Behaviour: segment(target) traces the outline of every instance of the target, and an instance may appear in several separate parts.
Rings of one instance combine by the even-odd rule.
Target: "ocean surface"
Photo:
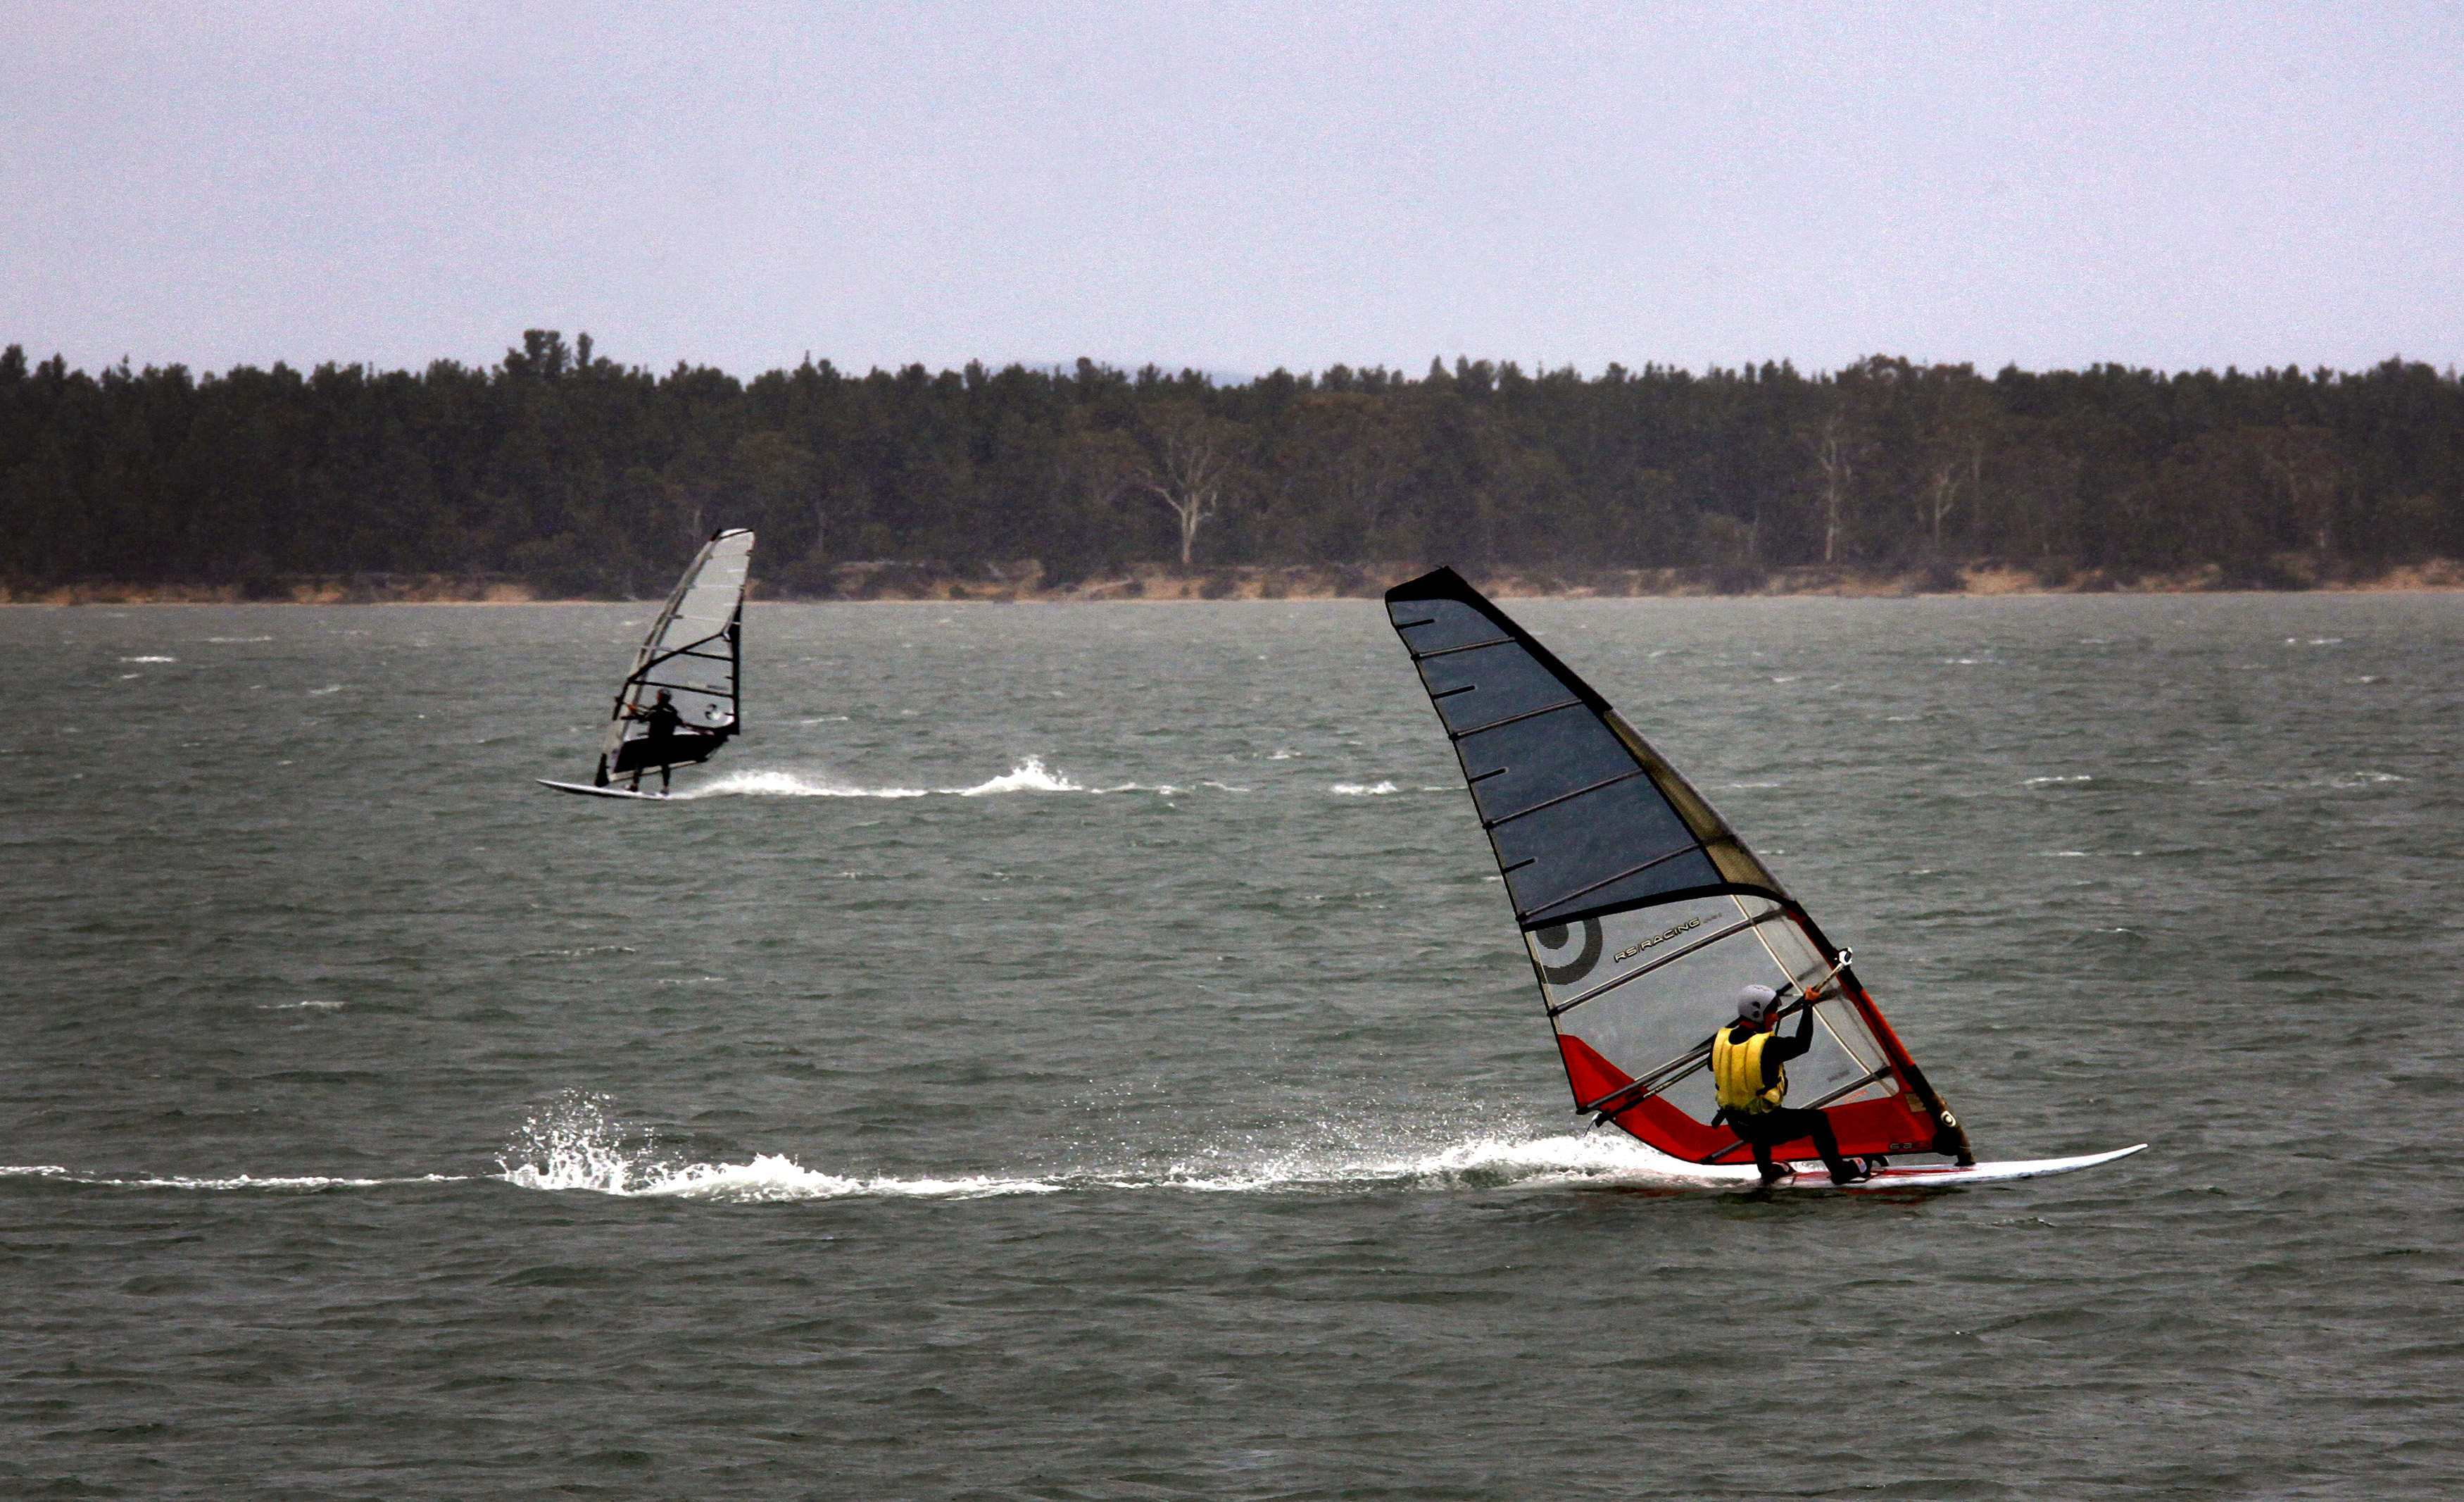
[[[2153,1147],[2080,1176],[1951,1192],[1758,1197],[1675,1190],[1639,1147],[1575,1118],[1485,842],[1412,669],[1374,603],[750,607],[746,737],[659,806],[556,796],[533,777],[587,777],[603,709],[652,607],[0,609],[13,709],[0,728],[0,1495],[86,1497],[1995,1498],[2438,1497],[2464,1491],[2462,1090],[2464,596],[1509,602],[1715,801],[1840,942],[1988,1159]]]

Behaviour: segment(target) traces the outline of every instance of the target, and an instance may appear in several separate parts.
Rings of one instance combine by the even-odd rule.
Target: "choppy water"
[[[778,607],[751,612],[748,738],[666,806],[559,798],[528,780],[586,770],[603,697],[649,607],[0,610],[16,686],[0,744],[0,835],[15,895],[0,923],[0,1493],[36,1495],[1098,1497],[2436,1496],[2464,1483],[2458,1235],[2459,778],[2464,599],[2431,596],[1527,603],[1516,610],[1690,772],[1841,940],[1988,1157],[2041,1157],[2155,1140],[2149,1154],[2081,1177],[1929,1196],[1755,1199],[1670,1192],[1639,1149],[1576,1129],[1488,856],[1435,721],[1375,605]]]

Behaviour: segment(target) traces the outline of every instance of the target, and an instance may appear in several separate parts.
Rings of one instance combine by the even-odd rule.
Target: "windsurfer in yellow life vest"
[[[1778,1038],[1774,1026],[1781,1005],[1779,995],[1770,986],[1749,983],[1738,994],[1736,1022],[1713,1034],[1711,1056],[1718,1108],[1713,1124],[1724,1122],[1750,1147],[1764,1184],[1775,1183],[1789,1173],[1773,1164],[1773,1147],[1800,1138],[1811,1138],[1837,1185],[1856,1182],[1872,1176],[1868,1170],[1853,1168],[1842,1159],[1831,1123],[1819,1110],[1788,1108],[1782,1104],[1788,1088],[1785,1061],[1803,1055],[1813,1047],[1814,1007],[1803,1007],[1794,1036]]]

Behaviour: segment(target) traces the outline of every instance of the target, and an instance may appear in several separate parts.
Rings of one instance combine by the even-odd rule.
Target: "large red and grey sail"
[[[1815,1048],[1790,1064],[1789,1106],[1822,1109],[1849,1156],[1936,1152],[1969,1161],[1967,1139],[1848,965],[1847,961],[1715,810],[1600,696],[1451,569],[1442,568],[1388,590],[1385,604],[1453,744],[1512,902],[1578,1110],[1617,1125],[1658,1150],[1693,1162],[1741,1161],[1750,1151],[1715,1117],[1707,1048],[1714,1028],[1733,1020],[1740,987],[1762,983],[1815,1009]],[[1780,1158],[1813,1157],[1810,1142],[1780,1145]]]
[[[617,692],[603,747],[599,782],[659,765],[685,765],[704,762],[740,730],[741,611],[755,535],[745,528],[716,530],[690,563],[645,637],[632,667]],[[673,734],[654,743],[644,717],[664,689],[679,719]]]

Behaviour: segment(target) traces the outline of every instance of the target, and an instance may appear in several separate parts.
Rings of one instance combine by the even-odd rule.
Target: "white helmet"
[[[1738,1016],[1745,1021],[1759,1023],[1767,1019],[1777,1005],[1777,994],[1771,987],[1756,983],[1749,983],[1740,987],[1736,1006]]]

